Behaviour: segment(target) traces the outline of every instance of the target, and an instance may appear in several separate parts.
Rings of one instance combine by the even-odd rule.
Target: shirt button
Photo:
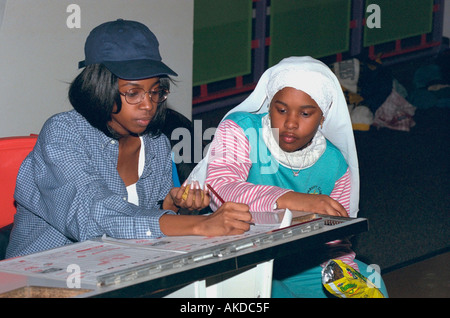
[[[147,236],[151,236],[151,232],[149,229],[146,233]]]
[[[126,201],[127,201],[127,197],[123,197],[123,200]]]
[[[111,144],[115,144],[117,142],[115,140],[111,140],[110,142]]]

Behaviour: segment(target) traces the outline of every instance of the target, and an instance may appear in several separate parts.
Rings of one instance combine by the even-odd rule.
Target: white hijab
[[[359,209],[359,170],[356,149],[351,121],[347,105],[340,83],[330,68],[320,61],[309,57],[290,57],[284,59],[276,65],[265,71],[261,77],[254,91],[240,104],[228,112],[225,117],[234,112],[241,111],[253,113],[264,113],[268,112],[271,100],[278,91],[285,87],[290,87],[304,91],[314,99],[321,109],[325,118],[323,125],[319,130],[324,136],[340,150],[349,166],[351,181],[350,206],[350,217],[356,217]],[[188,178],[188,182],[196,180],[203,186],[206,179],[208,159],[211,151],[208,151],[207,155],[196,166]]]

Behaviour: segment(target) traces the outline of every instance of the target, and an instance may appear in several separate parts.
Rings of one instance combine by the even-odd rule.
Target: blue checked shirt
[[[159,219],[163,214],[175,212],[160,209],[157,202],[163,200],[173,185],[171,151],[168,139],[163,135],[157,138],[144,135],[145,153],[145,166],[142,174],[136,185],[139,201],[139,207],[128,202],[126,186],[117,172],[118,142],[91,126],[76,110],[54,115],[44,124],[34,149],[23,162],[18,175],[15,193],[15,199],[18,204],[6,257],[13,257],[37,252],[105,235],[116,238],[154,238],[164,236],[160,229]]]

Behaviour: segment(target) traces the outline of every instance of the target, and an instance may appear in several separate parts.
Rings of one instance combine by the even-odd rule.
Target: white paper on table
[[[289,209],[285,209],[285,211],[284,216],[280,225],[280,228],[283,228],[291,225],[292,223],[292,213]]]
[[[255,225],[260,226],[272,226],[277,225],[277,228],[282,228],[291,225],[292,221],[292,212],[288,209],[279,210],[270,212],[251,212]]]

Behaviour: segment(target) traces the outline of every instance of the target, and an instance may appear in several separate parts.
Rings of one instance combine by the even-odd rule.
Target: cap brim
[[[150,60],[132,60],[130,61],[107,61],[103,63],[111,72],[117,76],[122,79],[131,80],[137,80],[154,77],[169,75],[174,76],[178,76],[178,74],[173,71],[166,65],[160,61]]]

